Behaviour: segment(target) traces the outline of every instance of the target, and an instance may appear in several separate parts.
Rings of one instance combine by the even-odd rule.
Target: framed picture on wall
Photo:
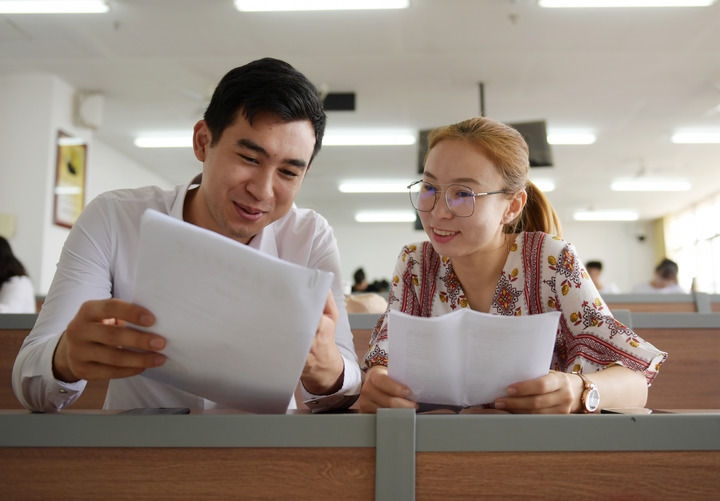
[[[62,131],[58,131],[57,146],[56,172],[54,190],[54,224],[68,228],[72,227],[84,207],[87,164],[87,144],[83,139],[72,136]]]

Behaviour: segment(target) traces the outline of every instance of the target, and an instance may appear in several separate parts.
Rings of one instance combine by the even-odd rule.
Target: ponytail
[[[518,233],[524,231],[539,231],[560,237],[562,236],[562,231],[560,222],[556,212],[544,194],[535,184],[528,180],[526,187],[527,199],[526,204],[520,216],[517,218],[506,227],[506,232],[511,233]]]

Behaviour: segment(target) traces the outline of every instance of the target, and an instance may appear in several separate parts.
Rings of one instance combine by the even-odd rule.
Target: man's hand
[[[146,308],[116,299],[89,301],[83,304],[59,340],[53,358],[53,370],[56,378],[66,382],[74,382],[81,379],[92,380],[99,380],[128,377],[139,374],[148,368],[161,366],[167,357],[157,352],[165,347],[165,338],[129,327],[128,323],[149,327],[155,322],[154,316]]]
[[[308,392],[317,395],[328,395],[339,391],[343,384],[344,368],[344,361],[335,342],[335,334],[338,317],[338,310],[332,294],[330,292],[304,368],[301,377],[302,384]]]
[[[417,408],[417,403],[407,399],[411,392],[408,387],[393,379],[389,376],[387,368],[383,366],[373,366],[367,371],[358,402],[359,407],[361,412],[368,413],[375,413],[378,408]]]

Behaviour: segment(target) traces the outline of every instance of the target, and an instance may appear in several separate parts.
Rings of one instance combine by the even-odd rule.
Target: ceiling
[[[329,127],[401,127],[420,130],[457,121],[481,113],[479,83],[483,83],[485,115],[506,122],[545,120],[550,129],[580,127],[596,131],[597,143],[589,146],[553,146],[554,167],[533,169],[533,177],[554,179],[557,189],[548,195],[565,222],[576,209],[636,209],[643,219],[654,218],[720,192],[720,145],[675,145],[670,142],[672,131],[681,127],[720,127],[720,3],[707,8],[625,9],[541,9],[535,0],[412,0],[410,9],[397,11],[270,13],[239,13],[229,0],[110,0],[111,12],[100,15],[0,15],[0,73],[50,72],[77,88],[104,94],[104,117],[94,136],[168,180],[169,185],[187,182],[200,168],[190,149],[141,150],[133,145],[133,136],[142,131],[189,130],[202,114],[212,88],[227,70],[259,57],[270,56],[288,60],[319,86],[333,92],[356,92],[356,111],[329,112]],[[355,195],[338,193],[337,182],[348,178],[413,179],[417,178],[417,146],[354,147],[326,147],[321,151],[306,180],[299,203],[317,208],[334,224],[351,224],[354,210],[375,208],[406,209],[409,205],[405,195]],[[692,191],[682,193],[620,193],[609,191],[611,179],[642,174],[658,176],[680,176],[692,181]]]

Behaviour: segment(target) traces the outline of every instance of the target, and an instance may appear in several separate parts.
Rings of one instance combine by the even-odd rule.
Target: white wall
[[[651,280],[656,262],[656,236],[653,222],[570,222],[563,225],[564,238],[574,244],[583,262],[591,260],[600,260],[603,264],[603,278],[606,283],[614,282],[622,293],[627,293],[637,283]]]
[[[629,292],[630,288],[637,283],[651,278],[655,262],[653,242],[655,237],[652,223],[571,222],[563,225],[563,237],[575,245],[583,261],[600,260],[604,263],[604,276],[608,282],[612,281],[620,288],[621,292]],[[390,279],[396,259],[403,245],[428,239],[423,231],[412,230],[412,223],[392,224],[370,224],[334,227],[341,254],[343,279],[352,285],[352,273],[359,267],[363,267],[370,282],[376,279]],[[640,235],[644,236],[644,241],[638,240]]]
[[[53,224],[53,187],[55,178],[56,142],[58,130],[83,138],[88,142],[86,190],[86,202],[108,189],[131,187],[153,184],[169,188],[167,182],[93,138],[92,130],[75,127],[72,121],[74,89],[65,82],[52,75],[35,74],[31,75],[16,75],[0,78],[0,148],[3,154],[0,158],[0,213],[15,215],[16,233],[9,239],[14,251],[27,268],[38,294],[47,293],[61,249],[69,230]]]

